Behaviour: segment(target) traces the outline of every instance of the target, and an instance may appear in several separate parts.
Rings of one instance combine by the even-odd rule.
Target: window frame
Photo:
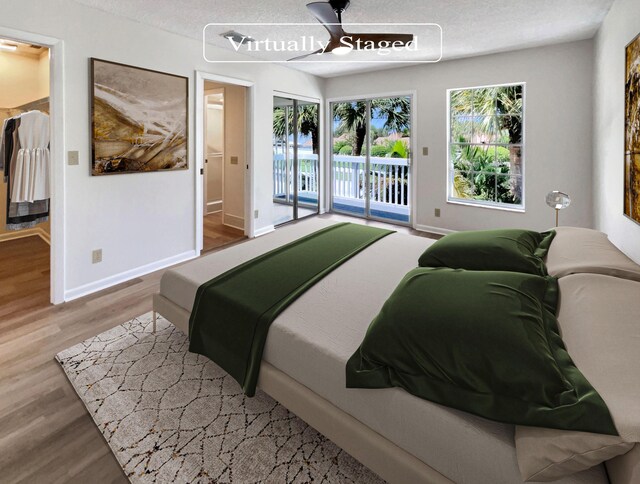
[[[446,94],[447,98],[446,103],[446,132],[447,140],[446,147],[447,151],[446,156],[446,193],[447,195],[446,202],[451,204],[522,213],[526,211],[525,205],[526,181],[526,113],[526,81],[455,88],[446,89]],[[474,146],[499,147],[519,146],[521,151],[521,204],[512,204],[501,202],[481,200],[474,200],[457,198],[453,196],[453,178],[454,170],[451,155],[452,145],[463,145],[466,143],[452,143],[452,121],[453,115],[451,107],[451,101],[452,93],[462,91],[467,91],[491,88],[511,87],[509,86],[521,86],[522,90],[522,110],[521,114],[522,122],[522,136],[520,144],[491,143],[485,144],[480,144],[468,143],[468,145]]]

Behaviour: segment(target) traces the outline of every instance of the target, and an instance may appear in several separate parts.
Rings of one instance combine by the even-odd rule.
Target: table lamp
[[[556,222],[555,226],[558,227],[559,211],[566,208],[570,205],[571,201],[570,197],[565,193],[555,190],[557,191],[550,191],[546,196],[546,201],[547,205],[555,209],[556,215]]]

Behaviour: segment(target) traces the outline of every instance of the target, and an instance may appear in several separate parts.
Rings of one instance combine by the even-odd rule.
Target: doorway
[[[204,80],[203,145],[203,236],[202,251],[209,251],[245,239],[245,176],[247,133],[245,116],[247,97],[247,87]]]
[[[7,316],[27,308],[31,309],[49,305],[51,301],[51,234],[50,211],[52,198],[51,183],[51,154],[49,149],[51,140],[50,105],[50,51],[47,46],[0,38],[0,123],[2,127],[0,147],[0,165],[3,176],[0,185],[0,286],[6,288],[0,295],[0,305],[9,309],[2,312]]]
[[[320,105],[316,102],[275,96],[273,111],[273,222],[274,226],[319,214],[320,172],[319,158],[320,152],[320,132],[319,125]]]
[[[333,212],[410,226],[412,222],[412,162],[412,95],[376,97],[331,102],[331,177],[331,208]]]

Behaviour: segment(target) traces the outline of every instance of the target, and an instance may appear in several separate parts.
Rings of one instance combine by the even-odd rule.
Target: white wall
[[[624,172],[623,168],[624,152],[624,115],[625,47],[640,31],[640,2],[636,0],[617,0],[609,12],[595,39],[594,124],[594,207],[596,228],[608,234],[611,241],[638,263],[640,263],[640,226],[623,215]]]
[[[417,90],[417,129],[412,134],[418,138],[418,151],[413,162],[417,167],[417,225],[457,230],[503,227],[521,227],[541,230],[554,225],[554,213],[545,203],[544,198],[547,192],[554,189],[565,191],[572,196],[572,205],[561,213],[561,224],[592,227],[591,167],[592,161],[592,40],[571,43],[386,71],[328,79],[325,91],[326,98]],[[447,89],[516,82],[526,82],[525,132],[526,136],[525,159],[525,192],[526,214],[450,204],[446,202],[447,156],[446,149]],[[441,218],[434,217],[434,208],[441,208]],[[422,147],[429,147],[429,156],[422,156]]]
[[[0,51],[0,96],[0,108],[12,108],[35,101],[49,96],[49,63],[48,50],[45,50],[40,56],[26,55],[15,52]]]
[[[66,273],[65,290],[67,297],[73,297],[145,271],[159,264],[191,255],[195,247],[195,191],[196,175],[194,159],[194,87],[195,69],[255,81],[255,110],[251,125],[256,137],[255,156],[251,169],[255,182],[255,206],[261,213],[254,226],[258,229],[271,224],[271,135],[273,90],[281,90],[318,97],[322,94],[323,80],[275,65],[211,64],[204,61],[200,42],[80,5],[70,0],[4,0],[0,26],[55,37],[64,41],[65,115],[65,149],[80,151],[80,166],[65,166],[65,201]],[[89,57],[94,57],[190,77],[190,167],[187,171],[90,177]],[[91,250],[103,248],[103,263],[91,264]],[[229,55],[211,50],[207,55],[222,58]]]

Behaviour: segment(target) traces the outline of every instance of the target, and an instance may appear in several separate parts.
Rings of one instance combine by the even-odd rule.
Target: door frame
[[[327,212],[325,196],[325,191],[328,184],[325,183],[325,177],[322,173],[326,171],[326,161],[323,155],[325,151],[323,147],[326,143],[325,139],[325,105],[322,99],[309,96],[301,95],[285,91],[273,90],[272,97],[283,97],[298,101],[307,102],[318,104],[319,108],[318,120],[319,122],[319,134],[321,138],[319,145],[318,168],[319,179],[318,196],[318,215]],[[308,217],[314,216],[310,214]]]
[[[333,136],[331,103],[358,100],[369,100],[375,98],[410,97],[411,140],[410,147],[411,151],[410,178],[410,187],[411,191],[410,204],[410,219],[408,224],[402,224],[415,229],[417,222],[417,179],[418,173],[417,152],[417,115],[418,95],[417,90],[404,90],[387,92],[358,94],[328,98],[326,100],[325,109],[326,115],[325,122],[327,135],[325,142],[325,151],[327,154],[327,160],[325,172],[325,177],[328,182],[326,185],[325,196],[327,201],[326,210],[332,212],[333,196],[332,157],[333,153],[332,146]],[[367,216],[363,218],[389,223],[393,223],[393,221]]]
[[[65,272],[66,268],[65,259],[65,169],[64,88],[64,44],[61,39],[13,29],[0,26],[0,37],[9,40],[40,45],[49,49],[50,57],[49,101],[50,105],[50,156],[51,170],[50,189],[51,195],[49,208],[51,217],[50,232],[50,300],[52,304],[59,304],[65,302]]]
[[[245,124],[246,134],[246,164],[244,183],[244,234],[250,238],[255,237],[254,210],[254,182],[252,174],[253,168],[255,139],[255,130],[253,126],[255,107],[255,82],[221,75],[195,70],[195,158],[194,162],[195,168],[194,172],[195,194],[195,250],[199,254],[203,248],[204,200],[204,182],[203,178],[204,170],[204,87],[205,81],[209,81],[240,86],[247,88]]]

